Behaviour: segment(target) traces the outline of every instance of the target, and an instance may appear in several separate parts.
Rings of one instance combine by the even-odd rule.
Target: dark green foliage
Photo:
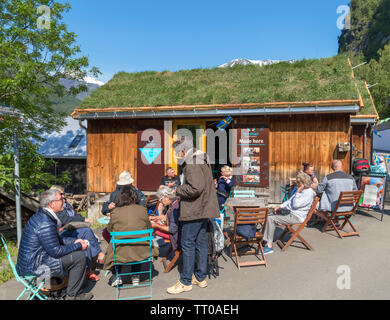
[[[355,69],[356,76],[362,80],[366,80],[370,84],[379,84],[369,89],[372,95],[378,112],[381,118],[385,118],[390,116],[390,109],[387,102],[390,98],[390,45],[388,44],[390,40],[390,0],[351,0],[351,30],[343,30],[339,40],[339,52],[349,54],[354,66],[364,62],[368,62],[368,64]]]
[[[70,5],[62,1],[48,0],[0,0],[0,106],[8,106],[21,113],[18,117],[1,116],[2,131],[0,137],[0,185],[12,189],[13,177],[13,133],[18,132],[20,147],[20,171],[22,191],[29,192],[34,184],[51,183],[52,177],[41,172],[46,162],[37,152],[37,147],[31,142],[33,138],[41,142],[43,134],[48,132],[59,131],[64,124],[65,113],[55,112],[52,101],[59,101],[65,111],[66,105],[74,101],[64,95],[74,96],[79,92],[88,90],[86,86],[81,86],[67,90],[64,86],[59,83],[60,79],[82,80],[87,74],[88,58],[81,55],[81,49],[75,44],[76,34],[68,31],[66,25],[62,22],[63,14],[70,10]],[[46,29],[39,26],[38,20],[43,14],[36,9],[44,4],[50,8],[50,27]],[[100,73],[95,67],[89,71],[95,76]],[[52,99],[57,96],[57,100]]]

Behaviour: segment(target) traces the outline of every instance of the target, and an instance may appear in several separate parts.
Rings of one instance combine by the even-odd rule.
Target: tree
[[[378,61],[373,59],[370,62],[368,67],[366,76],[370,84],[378,84],[370,89],[372,93],[374,99],[377,106],[378,112],[381,116],[381,118],[385,118],[390,117],[390,109],[389,105],[390,93],[390,42],[382,49],[378,50],[379,57]]]
[[[388,22],[390,18],[390,0],[351,0],[350,4],[351,10],[351,28],[343,30],[339,38],[339,53],[348,53],[354,66],[364,62],[368,64],[355,69],[355,75],[362,80],[366,80],[369,84],[374,85],[370,90],[380,118],[385,118],[390,117],[390,108],[388,102],[390,98],[390,25]]]
[[[13,133],[18,132],[21,148],[21,172],[22,184],[29,192],[34,180],[41,184],[42,176],[38,177],[45,164],[42,157],[37,153],[37,149],[32,140],[41,141],[44,133],[60,130],[64,123],[65,114],[56,113],[51,106],[50,99],[53,95],[62,97],[66,94],[75,95],[82,91],[87,91],[87,87],[83,85],[67,89],[59,83],[59,79],[83,80],[87,74],[88,58],[82,55],[79,46],[77,46],[75,33],[68,31],[63,19],[63,14],[71,9],[69,3],[63,3],[53,0],[1,0],[0,5],[0,105],[10,107],[19,112],[21,116],[13,117],[0,115],[4,129],[0,138],[0,173],[0,185],[10,188],[6,173],[12,151]],[[94,67],[88,71],[95,77],[101,72]],[[28,179],[29,183],[23,183],[23,179]],[[24,177],[23,172],[29,174]]]

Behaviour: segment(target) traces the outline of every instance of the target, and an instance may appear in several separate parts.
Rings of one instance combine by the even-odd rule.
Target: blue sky
[[[167,70],[174,71],[185,69],[214,67],[236,58],[259,59],[295,59],[329,57],[337,54],[338,47],[337,38],[341,32],[337,27],[337,20],[341,15],[336,12],[339,6],[348,4],[350,0],[328,0],[318,1],[308,0],[238,1],[220,0],[198,1],[172,0],[163,1],[151,0],[142,1],[124,0],[68,0],[73,9],[63,17],[70,30],[78,35],[78,43],[85,55],[89,57],[91,66],[98,66],[104,75],[98,80],[107,81],[118,71],[135,72],[150,70],[162,71]]]

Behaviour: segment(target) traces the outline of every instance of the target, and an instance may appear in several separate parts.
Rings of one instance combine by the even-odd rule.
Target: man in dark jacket
[[[61,224],[56,214],[63,210],[63,198],[58,190],[47,190],[40,195],[40,204],[41,208],[29,220],[25,226],[19,248],[16,270],[21,276],[33,275],[46,278],[63,276],[67,272],[68,274],[67,299],[72,300],[88,300],[93,297],[92,293],[80,293],[84,280],[86,268],[86,259],[83,251],[87,249],[88,243],[81,239],[59,237],[58,230]]]
[[[174,144],[176,154],[184,159],[183,166],[184,183],[176,188],[176,195],[181,197],[181,210],[179,219],[182,225],[181,234],[181,242],[183,261],[183,268],[180,275],[180,279],[174,286],[167,288],[167,292],[171,294],[177,294],[183,292],[192,290],[192,283],[202,288],[207,287],[206,277],[208,272],[207,267],[207,263],[208,251],[206,233],[208,219],[219,218],[219,208],[210,164],[206,153],[192,148],[192,143],[189,138],[184,138]]]
[[[89,246],[85,252],[87,265],[87,272],[86,276],[92,281],[98,281],[99,277],[93,272],[96,262],[101,263],[103,262],[104,254],[101,249],[99,244],[99,240],[90,227],[93,221],[87,218],[85,218],[75,211],[72,206],[71,206],[64,197],[63,210],[57,213],[57,217],[58,217],[62,224],[62,228],[60,228],[60,235],[64,237],[79,238],[89,241]],[[63,230],[65,225],[80,222],[86,222],[85,227],[78,227],[74,230]],[[53,189],[59,191],[62,196],[65,197],[65,192],[63,187],[58,185],[54,185],[49,189]]]

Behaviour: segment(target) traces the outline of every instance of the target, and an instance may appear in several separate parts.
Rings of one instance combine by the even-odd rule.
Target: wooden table
[[[234,217],[236,209],[237,208],[262,208],[267,207],[268,203],[267,198],[263,197],[247,198],[232,197],[227,199],[223,206],[226,207],[226,211],[224,212],[228,213],[228,208],[232,208],[232,213]]]
[[[262,208],[267,207],[268,204],[267,197],[243,198],[236,197],[236,198],[232,197],[227,199],[225,203],[222,205],[226,208],[225,213],[229,212],[227,210],[229,207],[232,208],[233,218],[234,219],[230,218],[231,221],[234,221],[236,208]],[[224,230],[224,234],[226,238],[230,239],[231,238],[227,232],[228,231]]]
[[[227,199],[223,206],[228,207],[232,207],[233,209],[239,207],[249,207],[247,208],[254,207],[258,207],[262,208],[267,206],[268,202],[266,198],[241,198],[235,197],[237,198],[232,197]]]

